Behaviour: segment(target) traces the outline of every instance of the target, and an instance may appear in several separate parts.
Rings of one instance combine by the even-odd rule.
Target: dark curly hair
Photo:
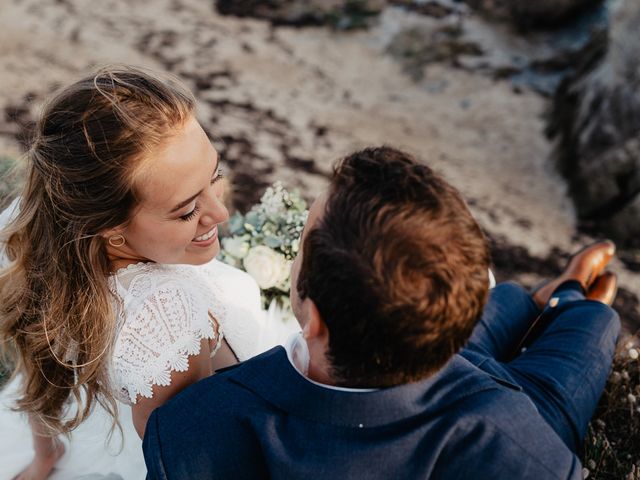
[[[440,369],[467,341],[487,299],[490,256],[486,239],[458,191],[432,170],[406,153],[389,147],[363,149],[345,158],[335,167],[323,215],[306,235],[297,287],[300,297],[313,300],[329,330],[329,357],[334,381],[341,385],[356,387],[387,387],[423,379]]]

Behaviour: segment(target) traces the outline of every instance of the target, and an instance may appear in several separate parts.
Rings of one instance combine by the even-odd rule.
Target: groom
[[[594,244],[573,257],[564,273],[531,295],[516,284],[500,284],[488,294],[489,252],[483,235],[458,192],[434,172],[402,152],[386,147],[355,152],[337,165],[328,192],[313,204],[292,274],[291,301],[303,334],[292,338],[286,348],[278,347],[193,385],[151,414],[143,444],[149,479],[398,479],[438,478],[447,479],[580,479],[582,470],[576,454],[607,378],[619,329],[617,314],[609,308],[615,294],[615,276],[603,271],[615,251],[610,241]],[[518,344],[527,335],[525,351]]]

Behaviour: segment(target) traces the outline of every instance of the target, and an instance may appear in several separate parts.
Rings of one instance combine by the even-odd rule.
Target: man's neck
[[[337,386],[329,374],[330,369],[326,361],[326,357],[323,356],[323,362],[315,362],[309,352],[308,346],[306,342],[299,333],[292,336],[286,344],[287,355],[293,367],[303,376],[311,382],[321,387],[342,391],[361,393],[374,391],[376,389],[370,389],[350,388]]]
[[[314,362],[314,358],[311,358],[309,364],[307,372],[305,376],[311,380],[324,385],[333,386],[337,386],[336,382],[332,379],[326,366],[323,362]]]

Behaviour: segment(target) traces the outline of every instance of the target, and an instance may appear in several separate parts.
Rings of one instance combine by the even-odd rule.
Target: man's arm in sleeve
[[[147,480],[168,480],[162,458],[161,442],[160,442],[158,421],[159,421],[158,409],[153,411],[148,420],[143,441],[143,449],[144,457],[148,472],[147,475]]]

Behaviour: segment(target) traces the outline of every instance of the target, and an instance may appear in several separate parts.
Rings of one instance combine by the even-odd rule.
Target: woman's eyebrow
[[[189,204],[190,203],[201,194],[203,190],[198,191],[196,194],[181,202],[176,206],[172,209],[170,213],[173,213]]]
[[[176,205],[169,213],[173,213],[189,204],[190,203],[201,194],[203,190],[202,189],[194,195]],[[218,170],[219,164],[219,157],[220,156],[216,155],[216,165],[214,169],[214,173]]]

